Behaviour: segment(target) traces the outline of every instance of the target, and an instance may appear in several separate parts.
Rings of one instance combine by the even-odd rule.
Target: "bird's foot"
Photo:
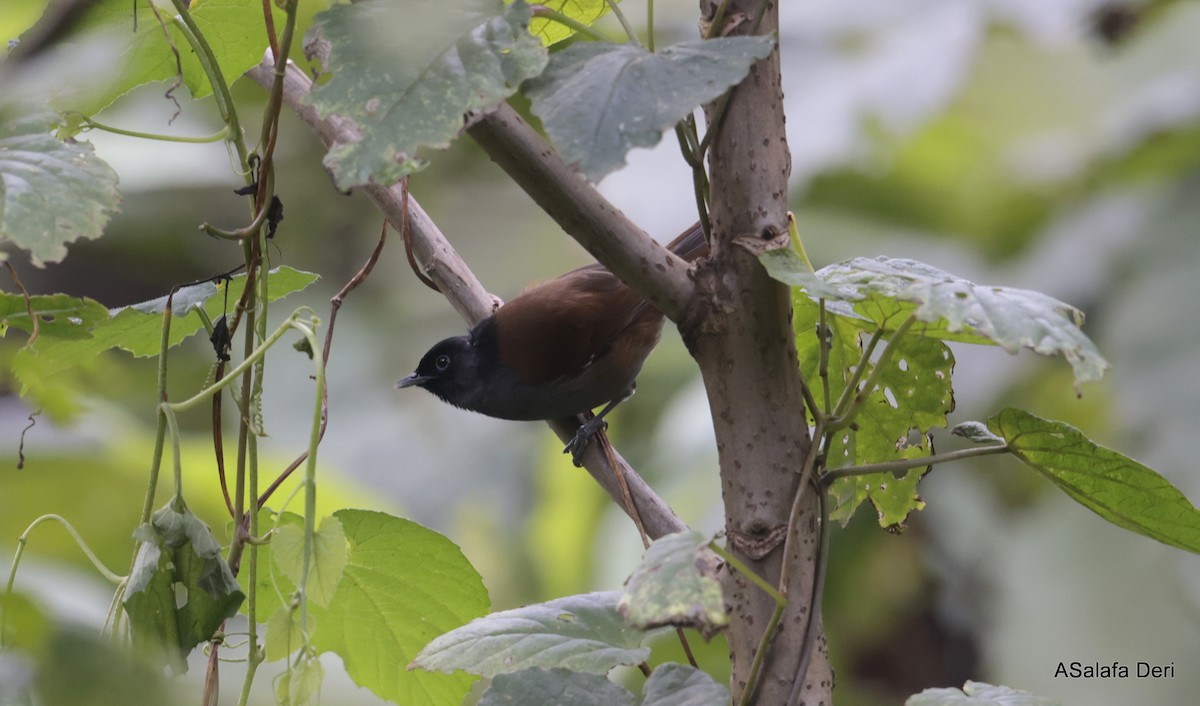
[[[563,450],[563,454],[570,453],[574,464],[577,468],[583,465],[582,457],[592,437],[607,428],[607,423],[602,417],[592,417],[579,426],[575,434]]]

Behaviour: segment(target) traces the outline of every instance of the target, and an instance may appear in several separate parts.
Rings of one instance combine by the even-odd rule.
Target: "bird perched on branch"
[[[599,263],[582,267],[524,291],[474,326],[468,335],[448,338],[435,344],[423,357],[414,372],[396,383],[396,388],[421,387],[454,406],[507,420],[551,420],[583,415],[604,404],[600,413],[583,422],[566,447],[577,466],[592,435],[607,426],[603,417],[635,391],[635,381],[645,360],[660,338],[664,315]],[[698,222],[666,246],[675,254],[690,262],[706,254],[708,247]]]

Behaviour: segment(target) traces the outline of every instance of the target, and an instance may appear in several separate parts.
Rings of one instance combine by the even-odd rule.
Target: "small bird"
[[[634,393],[636,379],[646,358],[659,341],[664,315],[600,264],[595,262],[528,289],[476,324],[468,335],[448,338],[435,344],[423,357],[414,372],[395,383],[397,388],[422,387],[449,404],[497,418],[526,421],[559,419],[584,414],[604,404],[601,413],[583,423],[566,447],[577,467],[592,435],[607,426],[604,416]],[[707,253],[708,247],[698,222],[666,246],[689,263]]]

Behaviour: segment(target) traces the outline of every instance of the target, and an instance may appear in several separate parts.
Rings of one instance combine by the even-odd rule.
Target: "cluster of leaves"
[[[792,286],[799,357],[805,379],[821,383],[825,403],[818,402],[816,429],[832,429],[825,446],[827,471],[835,506],[830,516],[846,521],[865,500],[872,502],[884,527],[901,525],[911,511],[924,507],[915,487],[933,462],[944,460],[933,454],[931,429],[945,426],[954,405],[952,382],[954,358],[945,341],[1000,346],[1013,354],[1022,349],[1063,357],[1073,368],[1076,386],[1099,379],[1109,366],[1082,330],[1083,316],[1077,309],[1040,293],[1005,287],[981,286],[923,263],[886,258],[849,260],[815,272],[792,250],[768,251],[759,257],[770,275]],[[969,422],[956,426],[953,433],[980,445],[980,451],[1006,451],[1031,466],[1074,499],[1114,524],[1188,551],[1200,552],[1200,512],[1158,472],[1113,450],[1099,446],[1071,426],[1009,408],[981,423]]]

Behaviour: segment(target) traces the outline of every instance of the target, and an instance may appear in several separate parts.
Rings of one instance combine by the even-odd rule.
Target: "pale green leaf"
[[[17,361],[26,356],[38,356],[37,366],[27,366],[41,375],[49,375],[78,365],[111,348],[121,348],[140,357],[158,355],[161,340],[162,312],[165,306],[166,296],[137,305],[110,310],[108,318],[95,322],[90,337],[66,339],[47,337],[38,339],[32,347],[18,353]],[[176,345],[202,328],[202,320],[193,310],[201,305],[212,320],[216,320],[226,311],[232,313],[244,289],[246,275],[237,275],[227,283],[215,284],[209,282],[180,289],[173,297],[170,346]],[[271,270],[269,277],[269,300],[274,301],[286,295],[303,289],[318,279],[317,275],[285,267]]]
[[[281,706],[307,706],[308,704],[319,703],[316,699],[319,695],[324,676],[324,670],[318,658],[305,655],[295,662],[288,665],[287,670],[277,678],[274,684],[277,704]]]
[[[717,683],[706,673],[689,666],[673,663],[658,666],[646,681],[639,704],[641,706],[728,706],[730,699],[729,691],[722,685]]]
[[[408,664],[431,639],[486,612],[489,602],[481,578],[454,544],[439,534],[410,521],[380,513],[360,510],[340,510],[333,515],[341,522],[351,549],[343,576],[329,607],[309,605],[316,624],[312,645],[319,652],[331,651],[340,656],[352,680],[384,699],[409,706],[442,705],[459,705],[475,678],[464,674],[439,674],[406,669]]]
[[[525,86],[535,114],[540,117],[549,136],[566,161],[577,165],[588,179],[595,182],[624,165],[626,152],[637,147],[653,147],[664,132],[704,103],[713,100],[744,78],[753,64],[771,53],[776,42],[773,36],[731,37],[683,42],[652,53],[637,45],[599,42],[578,43],[554,54],[544,72]]]
[[[879,257],[874,259],[858,258],[824,268],[816,274],[835,290],[854,291],[855,311],[881,327],[893,329],[911,314],[926,325],[915,327],[914,331],[931,337],[975,343],[995,343],[1013,354],[1023,347],[1044,355],[1062,355],[1072,367],[1077,385],[1100,379],[1109,366],[1090,339],[1080,329],[1084,316],[1078,309],[1038,292],[1006,287],[981,286],[928,265],[913,260]]]
[[[967,681],[962,690],[954,688],[931,688],[910,697],[905,701],[905,706],[1061,706],[1061,702],[1004,686],[997,686],[980,682]]]
[[[947,426],[946,416],[955,408],[951,380],[955,360],[950,350],[941,340],[912,333],[893,344],[894,351],[879,374],[879,385],[869,395],[854,425],[837,432],[831,441],[827,462],[829,469],[914,458],[933,453],[930,430]],[[846,523],[862,502],[870,500],[883,527],[901,526],[910,512],[924,508],[924,502],[916,492],[917,484],[928,468],[910,469],[898,477],[890,473],[847,477],[836,480],[831,487],[834,504],[830,517]],[[831,331],[828,376],[832,402],[836,402],[862,358],[864,333],[856,321],[826,311],[826,322]],[[815,332],[820,316],[818,304],[801,291],[793,294],[794,322],[801,373],[817,387],[815,393],[823,397],[819,372],[820,346]],[[861,380],[869,378],[876,364],[866,362]]]
[[[446,671],[462,670],[483,676],[493,676],[532,667],[569,669],[603,675],[617,665],[636,665],[649,658],[649,648],[639,646],[645,633],[627,626],[617,611],[620,592],[599,592],[566,597],[543,603],[491,614],[441,636],[429,643],[414,660],[415,665],[427,670]]]
[[[568,706],[634,706],[636,702],[634,695],[602,675],[572,671],[561,668],[548,669],[530,668],[510,673],[498,674],[480,699],[479,706],[555,705]]]
[[[81,238],[94,239],[99,237],[120,200],[115,172],[102,160],[95,156],[92,146],[87,142],[65,143],[51,135],[58,119],[52,114],[41,113],[14,118],[0,124],[0,242],[8,241],[27,251],[35,265],[61,261],[67,254],[67,244]],[[0,250],[0,262],[7,256]]]
[[[341,190],[368,183],[390,184],[425,166],[417,151],[422,148],[445,148],[462,128],[465,112],[494,105],[510,97],[524,80],[541,72],[546,63],[546,49],[527,31],[531,15],[527,4],[519,1],[507,7],[499,0],[444,0],[437,2],[367,0],[355,4],[335,6],[318,16],[306,44],[319,50],[333,77],[313,90],[309,100],[323,116],[335,113],[354,119],[362,136],[354,143],[335,145],[324,159]]]
[[[88,298],[76,298],[65,294],[33,295],[28,301],[20,294],[0,292],[0,334],[9,327],[14,327],[30,333],[34,330],[29,315],[30,308],[37,319],[39,336],[58,338],[83,338],[88,336],[90,330],[95,323],[108,318],[108,310],[100,303]]]
[[[988,428],[1007,442],[1011,453],[1037,470],[1067,494],[1111,523],[1184,550],[1200,553],[1200,511],[1164,477],[1152,469],[1113,450],[1097,445],[1075,428],[1065,423],[1043,419],[1018,409],[1006,408],[987,421]]]
[[[334,517],[324,517],[313,535],[312,550],[309,560],[309,572],[306,588],[307,598],[317,605],[328,606],[342,578],[348,556],[346,537],[340,522]],[[303,577],[305,558],[305,533],[303,525],[283,524],[276,529],[271,540],[272,550],[271,555],[277,567],[294,585],[298,585]]]
[[[179,51],[183,84],[195,99],[212,94],[212,88],[196,54],[181,28],[182,22],[171,7],[160,7],[159,11],[166,23],[171,38],[168,42],[154,14],[145,3],[131,3],[126,0],[101,0],[85,13],[79,28],[86,32],[99,32],[123,36],[121,71],[102,93],[89,95],[84,102],[60,101],[62,108],[92,116],[135,87],[155,81],[173,81],[179,74],[172,45]],[[265,46],[262,4],[259,0],[193,0],[190,4],[190,13],[211,48],[226,82],[232,84],[261,60]],[[134,32],[134,12],[138,28]]]
[[[633,626],[643,630],[662,626],[693,627],[709,638],[728,625],[729,620],[720,583],[710,572],[717,564],[716,557],[708,547],[711,537],[694,529],[664,536],[651,545],[629,579],[617,609]]]
[[[305,630],[300,630],[300,611],[286,606],[281,606],[272,611],[266,623],[264,638],[266,659],[271,662],[282,659],[293,653],[304,644],[304,633],[311,635],[315,628],[315,621],[312,615],[308,615]]]
[[[609,12],[608,0],[551,0],[538,3],[589,26]],[[575,30],[559,22],[548,19],[534,17],[530,23],[530,32],[541,39],[547,47],[575,35]]]

